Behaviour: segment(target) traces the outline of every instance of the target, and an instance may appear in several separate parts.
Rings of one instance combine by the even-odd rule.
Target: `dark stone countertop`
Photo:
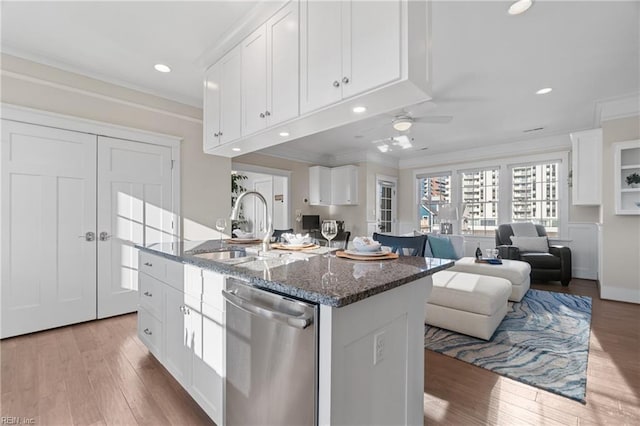
[[[335,257],[327,258],[314,253],[284,252],[275,249],[268,253],[272,256],[283,256],[233,265],[224,261],[214,261],[193,256],[196,254],[209,252],[220,247],[220,243],[216,239],[207,241],[153,244],[148,246],[135,246],[140,250],[172,260],[244,279],[256,287],[273,291],[311,302],[337,307],[341,307],[419,279],[454,265],[454,260],[403,256],[396,260],[358,261]],[[257,254],[258,246],[235,246],[224,243],[225,247],[232,247],[246,249],[250,256],[252,252]]]

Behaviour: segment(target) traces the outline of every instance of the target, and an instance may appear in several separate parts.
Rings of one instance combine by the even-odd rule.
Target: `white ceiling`
[[[385,155],[400,159],[508,142],[525,143],[529,140],[593,127],[596,101],[640,92],[640,2],[539,1],[525,14],[513,17],[506,14],[508,2],[486,1],[434,1],[432,7],[433,106],[423,109],[433,115],[452,115],[451,123],[414,125],[410,133],[416,148],[409,150],[396,150]],[[262,3],[245,1],[168,2],[12,2],[2,1],[2,47],[3,51],[76,71],[194,105],[201,105],[203,71],[217,45],[260,7]],[[389,116],[377,117],[301,139],[264,151],[269,153],[286,153],[301,158],[336,156],[356,151],[377,151],[371,141],[392,135]],[[156,62],[168,63],[174,70],[169,75],[153,71]],[[555,90],[546,96],[535,95],[535,91],[548,85]],[[528,133],[522,131],[539,127],[544,130]]]

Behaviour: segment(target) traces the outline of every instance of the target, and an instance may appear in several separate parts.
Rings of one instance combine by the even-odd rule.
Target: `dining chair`
[[[424,257],[425,245],[427,241],[427,235],[413,236],[396,236],[374,233],[373,238],[374,240],[379,242],[384,246],[391,247],[393,253],[397,253],[401,256],[405,256],[405,249],[410,250],[410,256]]]

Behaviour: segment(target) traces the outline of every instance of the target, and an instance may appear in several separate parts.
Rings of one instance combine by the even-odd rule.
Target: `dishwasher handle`
[[[299,329],[304,329],[313,323],[313,315],[301,314],[297,316],[269,309],[268,308],[256,305],[249,300],[243,298],[237,294],[236,290],[226,291],[228,290],[222,290],[222,295],[227,301],[245,312],[270,319]]]

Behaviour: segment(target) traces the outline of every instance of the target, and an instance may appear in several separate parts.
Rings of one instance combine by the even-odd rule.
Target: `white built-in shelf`
[[[618,215],[640,215],[640,188],[632,188],[627,186],[625,181],[627,176],[632,174],[632,170],[640,170],[640,140],[629,141],[616,143],[613,145],[614,151],[615,202],[615,213]]]

